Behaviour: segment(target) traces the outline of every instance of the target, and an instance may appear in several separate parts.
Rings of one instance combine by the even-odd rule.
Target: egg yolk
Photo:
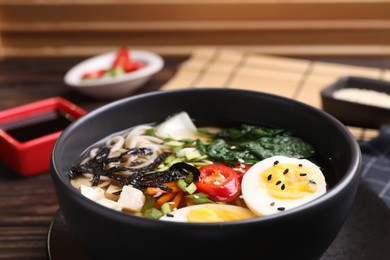
[[[279,163],[267,169],[260,174],[261,178],[266,190],[271,196],[282,199],[298,199],[314,193],[321,187],[322,179],[321,180],[322,173],[312,167],[310,167],[300,164],[287,164]]]
[[[255,217],[253,216],[255,215],[245,212],[233,211],[230,209],[225,209],[209,206],[211,207],[203,207],[195,209],[190,210],[187,215],[187,218],[188,222],[219,222],[230,221],[241,220],[251,218]]]

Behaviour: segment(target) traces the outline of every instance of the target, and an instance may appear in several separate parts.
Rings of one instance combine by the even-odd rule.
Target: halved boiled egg
[[[259,216],[274,214],[279,212],[297,207],[315,199],[322,195],[326,192],[326,183],[325,178],[321,170],[317,165],[306,159],[300,159],[283,156],[274,156],[263,160],[255,164],[247,171],[243,177],[241,186],[242,192],[242,196],[249,209]]]
[[[160,218],[160,220],[182,222],[220,222],[242,220],[257,217],[256,215],[246,208],[228,204],[216,204],[208,203],[206,204],[201,204],[184,207],[173,211],[170,213]]]

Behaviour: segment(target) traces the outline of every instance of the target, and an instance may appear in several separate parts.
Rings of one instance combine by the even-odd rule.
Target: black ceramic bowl
[[[139,95],[113,102],[87,114],[64,130],[54,146],[51,159],[51,173],[60,207],[67,222],[82,245],[94,259],[120,259],[125,256],[129,259],[159,257],[175,258],[198,257],[244,257],[257,256],[263,259],[318,259],[330,245],[340,230],[348,214],[354,199],[360,177],[361,154],[358,144],[344,125],[330,115],[310,106],[285,98],[264,93],[232,89],[214,89],[210,88],[164,91]],[[86,148],[111,134],[139,124],[160,122],[180,111],[185,111],[199,123],[227,124],[248,123],[283,127],[289,129],[310,142],[331,167],[326,177],[332,182],[331,187],[325,195],[303,206],[274,215],[246,220],[218,223],[184,223],[160,221],[126,214],[109,209],[87,199],[71,186],[67,175],[70,168]]]

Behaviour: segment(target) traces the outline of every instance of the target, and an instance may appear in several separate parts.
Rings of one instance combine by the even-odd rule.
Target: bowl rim
[[[160,224],[167,225],[218,226],[250,224],[254,222],[267,222],[280,221],[291,216],[297,216],[301,211],[305,211],[309,208],[317,208],[328,201],[343,190],[349,183],[354,181],[355,178],[359,179],[361,170],[362,157],[358,143],[346,126],[333,116],[326,112],[305,103],[285,97],[269,93],[264,92],[240,89],[224,89],[210,87],[212,88],[171,89],[173,90],[157,91],[143,93],[113,101],[90,112],[64,129],[54,146],[50,160],[51,164],[51,174],[63,184],[67,191],[71,192],[72,196],[76,196],[77,200],[81,203],[83,207],[93,208],[93,210],[114,220],[125,223],[132,219],[136,220],[139,223],[145,223],[148,225],[158,225]],[[59,144],[64,136],[79,124],[92,118],[104,111],[136,99],[152,97],[158,95],[168,95],[179,92],[190,92],[188,93],[203,91],[203,92],[225,91],[240,92],[249,94],[262,95],[267,97],[280,99],[286,102],[293,103],[301,107],[302,109],[309,110],[313,113],[324,118],[334,125],[341,133],[345,137],[347,142],[351,149],[351,163],[346,171],[344,176],[327,192],[314,200],[292,209],[275,214],[248,219],[227,222],[197,223],[166,221],[160,221],[130,214],[125,214],[108,208],[97,203],[93,203],[65,181],[65,176],[58,176],[62,174],[58,171],[54,156]],[[357,188],[356,184],[355,193]]]
[[[98,61],[110,60],[114,57],[117,51],[112,51],[103,53],[86,59],[81,61],[69,69],[65,74],[63,78],[64,82],[69,86],[75,88],[83,88],[104,86],[109,85],[113,85],[126,82],[133,80],[137,80],[148,77],[156,73],[162,69],[164,65],[164,60],[159,54],[152,52],[144,50],[132,49],[127,50],[131,55],[132,59],[145,62],[146,66],[131,72],[122,75],[118,77],[112,78],[105,78],[97,80],[85,81],[81,81],[81,74],[86,71],[86,67],[91,65],[93,63],[98,63]]]

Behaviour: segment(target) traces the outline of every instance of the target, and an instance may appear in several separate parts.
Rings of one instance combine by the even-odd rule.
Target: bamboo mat
[[[390,72],[375,68],[330,63],[299,59],[266,55],[229,49],[207,48],[199,48],[194,51],[188,60],[182,63],[177,72],[167,83],[162,86],[161,90],[185,88],[217,87],[224,88],[234,88],[252,90],[270,93],[294,99],[322,109],[320,91],[327,86],[343,76],[360,76],[378,79],[385,79],[390,78]],[[378,135],[378,129],[366,129],[355,127],[347,126],[353,135],[360,141],[370,140]]]

